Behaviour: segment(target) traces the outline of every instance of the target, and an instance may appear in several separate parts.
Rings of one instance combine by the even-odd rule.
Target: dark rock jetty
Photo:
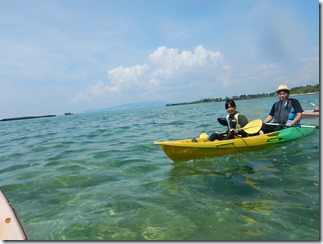
[[[30,119],[41,118],[54,117],[57,115],[45,115],[41,116],[31,116],[17,117],[9,118],[1,119],[0,121],[6,121],[19,120]]]

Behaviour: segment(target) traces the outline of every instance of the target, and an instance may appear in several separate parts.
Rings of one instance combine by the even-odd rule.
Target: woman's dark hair
[[[236,109],[236,105],[234,101],[235,100],[230,99],[226,101],[225,104],[225,109],[227,109],[230,104],[232,106],[230,107],[235,107]]]

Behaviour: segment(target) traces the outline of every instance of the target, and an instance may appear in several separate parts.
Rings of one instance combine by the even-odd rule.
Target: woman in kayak
[[[278,96],[279,101],[273,104],[271,110],[269,114],[263,121],[263,125],[261,129],[260,134],[267,133],[280,130],[294,125],[298,125],[302,116],[303,109],[302,108],[299,101],[297,99],[289,98],[290,92],[289,88],[283,84],[277,88],[276,92]],[[265,125],[273,119],[273,123],[277,123],[280,125]]]
[[[241,128],[248,124],[248,119],[243,115],[236,111],[236,105],[234,101],[235,100],[230,99],[225,102],[225,109],[227,110],[228,114],[226,117],[227,124],[228,126],[228,130],[224,133],[220,133],[216,132],[212,133],[206,141],[222,140],[233,139],[235,135],[241,135],[242,137],[246,137],[247,135],[248,134],[241,130],[235,130]],[[192,140],[193,142],[197,141],[194,137]]]

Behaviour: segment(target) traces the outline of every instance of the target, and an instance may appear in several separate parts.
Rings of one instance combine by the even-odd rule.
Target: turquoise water
[[[158,140],[184,139],[198,136],[202,132],[225,131],[225,128],[217,123],[217,117],[225,117],[224,103],[207,103],[203,104],[144,109],[125,110],[28,120],[0,122],[1,141],[0,158],[0,186],[7,195],[19,216],[30,240],[320,240],[320,206],[319,189],[320,185],[319,144],[319,131],[311,136],[272,148],[243,154],[235,154],[212,158],[173,163],[154,142]],[[251,120],[265,117],[276,98],[264,98],[237,102],[238,109]],[[311,102],[319,105],[319,95],[296,96],[301,102],[304,109],[312,109]],[[308,124],[318,125],[320,120],[302,120]]]

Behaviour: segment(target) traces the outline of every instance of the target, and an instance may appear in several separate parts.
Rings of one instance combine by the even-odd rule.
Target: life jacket
[[[285,124],[291,122],[295,118],[297,114],[296,114],[294,109],[292,105],[292,100],[294,99],[289,98],[288,100],[275,102],[274,124],[275,123]],[[299,122],[295,123],[298,124],[299,124]]]
[[[241,127],[238,121],[238,119],[239,113],[237,112],[233,115],[233,119],[229,113],[226,117],[226,119],[228,126],[229,129],[233,128],[234,129],[240,129]]]

